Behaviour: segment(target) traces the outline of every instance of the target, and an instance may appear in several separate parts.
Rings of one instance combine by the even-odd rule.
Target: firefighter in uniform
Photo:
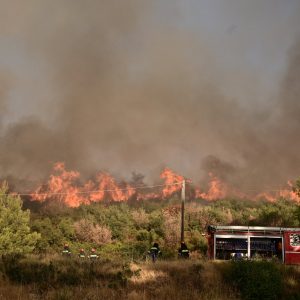
[[[187,245],[186,246],[185,242],[181,242],[181,246],[179,250],[178,249],[178,254],[180,258],[189,258],[189,251]]]
[[[85,256],[85,252],[84,249],[81,248],[78,255],[79,258],[83,259],[87,256]]]
[[[89,259],[94,260],[98,259],[98,254],[97,256],[96,251],[93,247],[91,250],[91,254],[89,255]]]
[[[148,252],[152,259],[152,262],[155,263],[155,260],[156,262],[158,256],[160,253],[160,249],[158,243],[154,243],[153,245]]]
[[[71,256],[71,252],[68,244],[66,244],[68,243],[64,244],[64,249],[62,251],[62,255],[67,256]]]

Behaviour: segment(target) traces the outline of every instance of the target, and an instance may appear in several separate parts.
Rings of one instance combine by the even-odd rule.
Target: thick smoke
[[[296,43],[289,53],[286,75],[278,89],[273,92],[273,99],[261,103],[253,98],[254,108],[247,102],[248,96],[232,97],[221,88],[228,78],[244,78],[245,93],[255,89],[257,84],[254,71],[252,83],[242,70],[238,73],[219,71],[218,60],[200,27],[196,30],[176,23],[181,18],[182,7],[171,2],[129,0],[125,1],[75,1],[59,0],[43,1],[31,0],[24,3],[2,5],[0,28],[6,48],[2,50],[10,64],[0,64],[0,128],[1,132],[0,155],[0,177],[27,182],[45,179],[55,161],[65,161],[68,168],[79,169],[86,177],[103,168],[127,178],[134,171],[143,173],[148,177],[158,176],[161,166],[167,165],[196,181],[212,171],[234,184],[246,189],[250,187],[261,188],[282,183],[299,176],[300,159],[299,155],[300,109],[299,95],[300,61],[300,44]],[[225,31],[229,38],[239,27],[235,25]]]

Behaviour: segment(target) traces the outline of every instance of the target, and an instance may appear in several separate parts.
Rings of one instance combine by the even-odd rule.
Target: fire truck
[[[285,264],[300,264],[300,228],[267,227],[245,226],[218,226],[210,225],[208,228],[208,232],[207,236],[208,240],[208,255],[210,259],[219,260],[228,260],[232,259],[236,260],[247,259],[276,259]]]

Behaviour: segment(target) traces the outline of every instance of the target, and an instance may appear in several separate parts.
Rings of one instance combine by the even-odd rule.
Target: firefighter
[[[156,261],[159,254],[161,253],[160,250],[158,243],[154,243],[153,245],[148,252],[152,259],[152,262],[155,263],[155,261]]]
[[[62,255],[67,256],[71,256],[71,252],[68,244],[66,242],[64,245],[64,248],[62,252]]]
[[[187,245],[186,246],[185,242],[181,242],[181,246],[178,250],[178,254],[180,258],[185,258],[185,259],[189,258],[189,251]]]
[[[93,247],[91,250],[91,254],[89,255],[89,259],[94,260],[98,259],[98,254],[97,256],[96,251]]]
[[[78,255],[79,258],[83,259],[87,256],[85,256],[85,252],[84,249],[81,248]]]

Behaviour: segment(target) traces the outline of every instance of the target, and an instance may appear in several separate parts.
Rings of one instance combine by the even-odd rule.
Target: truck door
[[[287,231],[285,232],[284,233],[284,250],[285,260],[285,264],[300,264],[300,231]]]

